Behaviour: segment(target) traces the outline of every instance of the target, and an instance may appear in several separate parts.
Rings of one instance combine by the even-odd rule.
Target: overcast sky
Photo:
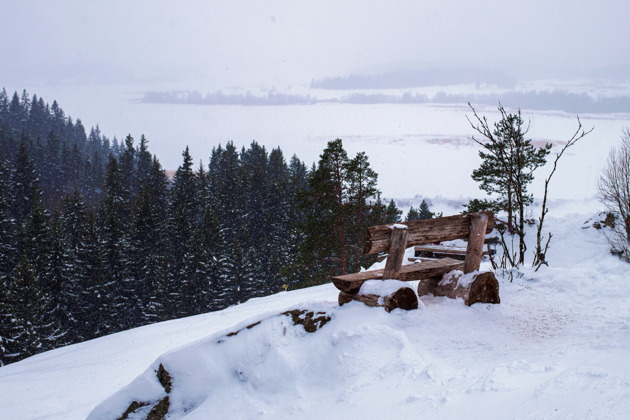
[[[368,74],[401,69],[463,67],[499,70],[516,79],[567,77],[624,77],[630,66],[630,57],[625,44],[630,37],[628,18],[630,5],[627,1],[479,0],[352,1],[329,0],[301,1],[217,1],[97,0],[21,1],[1,0],[0,80],[6,85],[31,87],[41,85],[112,83],[171,83],[202,78],[220,87],[307,83],[313,78],[361,73]]]

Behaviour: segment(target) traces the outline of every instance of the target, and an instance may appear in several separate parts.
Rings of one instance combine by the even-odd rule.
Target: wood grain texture
[[[448,258],[443,259],[428,261],[413,264],[403,265],[398,276],[398,280],[407,281],[419,280],[427,278],[438,277],[453,270],[463,270],[464,262]],[[366,280],[377,279],[383,280],[383,269],[375,270],[332,277],[332,282],[339,290],[350,293],[354,293],[358,292],[361,286]]]
[[[471,215],[471,229],[468,241],[466,252],[464,268],[464,274],[470,273],[474,271],[478,271],[480,267],[480,263],[483,255],[483,249],[485,236],[485,232],[488,220],[487,215],[482,213],[479,213]]]
[[[435,245],[421,245],[414,248],[415,252],[422,254],[422,253],[434,255],[442,255],[449,256],[447,255],[460,256],[466,256],[466,249],[462,248],[458,248],[445,246]],[[489,255],[489,253],[486,249],[483,253],[485,255]]]
[[[464,214],[432,219],[406,222],[401,224],[408,225],[407,246],[420,245],[470,237],[471,217],[478,213],[468,213]],[[368,255],[381,252],[388,252],[391,240],[391,229],[390,225],[379,225],[368,228],[366,243],[364,250],[364,255]],[[493,212],[483,212],[488,218],[485,235],[489,233],[494,229],[494,216]]]
[[[406,247],[406,240],[408,233],[408,228],[401,228],[394,226],[391,232],[391,237],[388,257],[386,263],[383,273],[383,279],[397,279],[401,269]]]
[[[339,292],[338,303],[341,306],[354,300],[359,301],[369,306],[376,307],[383,307],[388,312],[389,312],[397,308],[408,310],[418,309],[418,299],[413,289],[406,287],[402,287],[395,292],[388,296],[382,296],[371,294],[354,294],[343,292]]]
[[[431,294],[435,296],[445,296],[453,299],[458,298],[462,298],[465,304],[469,306],[475,303],[487,303],[500,304],[499,287],[498,282],[493,272],[482,272],[475,275],[473,280],[469,283],[463,285],[459,283],[459,279],[462,274],[455,275],[451,273],[450,281],[445,282],[440,278],[425,279],[420,282],[418,286],[418,296],[423,296]]]

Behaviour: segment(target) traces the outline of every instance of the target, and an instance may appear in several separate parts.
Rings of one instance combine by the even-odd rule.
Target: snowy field
[[[528,268],[512,283],[500,278],[501,305],[464,305],[461,301],[444,298],[423,298],[419,310],[387,312],[355,303],[337,307],[337,289],[329,285],[277,294],[208,314],[151,325],[47,352],[0,369],[0,419],[117,419],[133,400],[157,401],[165,392],[154,374],[161,363],[172,376],[171,419],[246,418],[290,419],[411,417],[461,419],[630,418],[630,269],[609,254],[605,239],[585,221],[602,209],[594,198],[597,177],[630,118],[627,114],[580,115],[585,128],[595,127],[595,131],[567,152],[552,182],[550,211],[546,225],[554,235],[548,256],[551,264],[535,273]],[[180,163],[182,150],[188,144],[195,159],[207,162],[212,147],[232,139],[239,147],[256,140],[270,149],[279,145],[288,159],[294,153],[309,164],[316,160],[328,141],[340,137],[350,155],[365,150],[379,176],[379,187],[385,197],[394,197],[410,205],[419,205],[417,196],[432,198],[433,210],[454,215],[468,197],[484,197],[469,176],[479,163],[465,105],[371,105],[325,104],[297,106],[214,106],[141,104],[142,89],[93,86],[85,88],[27,88],[50,103],[56,98],[67,114],[80,116],[87,128],[98,123],[106,136],[122,139],[130,132],[137,140],[143,132],[165,168],[174,170]],[[522,110],[531,121],[531,138],[561,145],[577,128],[574,114]],[[332,320],[312,334],[279,313],[297,308],[326,312]],[[548,168],[543,168],[532,190],[538,199],[542,194],[542,182]],[[498,116],[494,108],[477,108],[493,122]]]
[[[166,394],[155,375],[161,363],[172,377],[170,419],[249,418],[289,419],[354,418],[404,418],[565,419],[627,419],[630,412],[630,278],[628,265],[609,255],[604,238],[586,220],[593,215],[575,213],[547,221],[554,236],[549,254],[550,265],[536,272],[525,268],[522,276],[511,283],[500,278],[501,305],[477,304],[467,308],[460,300],[424,297],[419,310],[387,312],[354,302],[338,308],[336,289],[331,285],[281,293],[208,314],[151,325],[47,352],[0,369],[0,419],[117,419],[132,401],[156,401]],[[312,334],[279,313],[297,308],[326,312],[332,320]]]
[[[341,138],[350,156],[365,150],[379,177],[379,187],[386,198],[411,198],[415,196],[458,198],[483,197],[469,175],[480,163],[477,153],[478,147],[470,138],[474,133],[466,118],[473,116],[466,105],[403,104],[379,104],[373,105],[331,104],[272,106],[146,104],[139,102],[145,91],[174,89],[169,86],[92,86],[82,87],[64,86],[60,87],[26,87],[28,92],[42,97],[49,103],[56,99],[68,115],[81,118],[87,130],[98,123],[106,137],[122,139],[130,133],[138,143],[141,134],[146,134],[151,152],[157,155],[165,169],[174,170],[181,164],[183,151],[187,144],[195,161],[207,164],[212,148],[231,140],[239,147],[248,145],[254,140],[270,149],[280,146],[288,160],[294,153],[309,166],[318,159],[328,141]],[[579,115],[585,128],[595,127],[593,133],[569,150],[551,184],[551,197],[559,199],[593,198],[596,191],[596,180],[606,160],[611,146],[619,144],[622,129],[630,124],[630,114],[591,114]],[[530,137],[536,141],[561,144],[570,138],[577,128],[576,116],[565,112],[523,110],[523,116],[531,121]],[[497,117],[496,108],[480,106],[476,109],[493,123]],[[542,169],[532,191],[541,197],[546,169]],[[7,92],[20,91],[25,87],[7,87]],[[606,91],[600,88],[596,93],[605,95]],[[543,83],[540,89],[552,89]],[[310,93],[307,89],[296,93]]]

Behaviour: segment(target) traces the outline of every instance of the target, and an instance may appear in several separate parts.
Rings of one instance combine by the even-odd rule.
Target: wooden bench
[[[381,269],[332,277],[333,284],[340,290],[339,303],[341,305],[353,300],[361,301],[371,306],[383,306],[389,311],[397,307],[411,309],[417,306],[417,302],[410,301],[408,292],[398,292],[404,299],[395,299],[395,293],[389,296],[371,296],[360,291],[366,281],[391,279],[403,281],[420,281],[418,288],[418,295],[432,294],[436,296],[461,297],[468,306],[478,302],[489,303],[499,303],[498,283],[492,272],[478,273],[482,256],[485,236],[494,229],[494,214],[490,212],[481,212],[389,225],[374,226],[369,228],[364,251],[365,255],[388,252],[385,268]],[[453,240],[468,238],[464,261],[448,258],[419,262],[402,266],[406,247]]]

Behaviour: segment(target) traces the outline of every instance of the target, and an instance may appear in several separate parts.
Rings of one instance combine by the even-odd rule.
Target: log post
[[[466,251],[466,255],[464,265],[464,274],[479,270],[480,264],[482,258],[485,233],[488,221],[488,216],[483,213],[477,213],[472,215],[471,216],[471,222],[470,233]]]
[[[381,296],[374,294],[355,294],[343,292],[339,292],[338,302],[340,306],[350,302],[353,300],[362,302],[368,306],[377,307],[383,307],[387,312],[391,312],[394,309],[398,308],[408,310],[418,309],[418,298],[411,287],[403,287],[388,296]]]
[[[445,296],[453,299],[458,298],[462,298],[465,304],[469,306],[475,303],[491,303],[496,304],[500,303],[499,290],[499,284],[493,272],[485,272],[471,273],[466,275],[459,271],[453,271],[446,274],[441,278],[433,278],[420,281],[418,288],[418,295],[423,296],[429,294],[436,296]]]
[[[401,269],[406,246],[406,242],[408,231],[407,226],[403,225],[392,225],[391,239],[387,261],[383,273],[383,279],[397,279],[400,273]]]

